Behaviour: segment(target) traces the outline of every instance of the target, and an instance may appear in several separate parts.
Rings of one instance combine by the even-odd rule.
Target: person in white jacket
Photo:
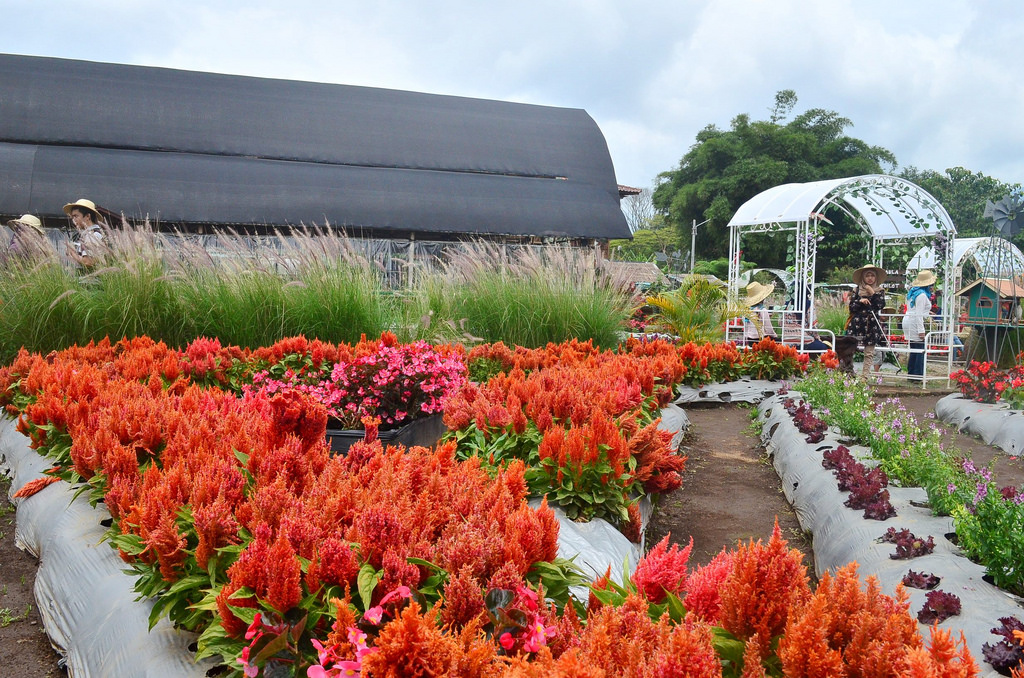
[[[932,271],[924,270],[919,272],[915,280],[911,282],[908,290],[906,314],[902,321],[902,329],[911,349],[908,361],[908,374],[911,379],[922,379],[924,374],[925,324],[924,319],[930,315],[932,304],[932,287],[937,279]]]

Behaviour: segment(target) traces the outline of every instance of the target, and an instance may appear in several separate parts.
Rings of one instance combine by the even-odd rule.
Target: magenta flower
[[[499,642],[502,647],[507,651],[511,650],[515,644],[515,640],[510,632],[504,632],[499,638]]]
[[[365,612],[363,616],[364,620],[373,625],[379,625],[383,616],[383,608],[379,605],[372,607]]]

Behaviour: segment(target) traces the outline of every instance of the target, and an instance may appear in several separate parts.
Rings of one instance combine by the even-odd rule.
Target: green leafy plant
[[[693,275],[687,277],[678,289],[647,298],[647,303],[656,309],[648,324],[649,328],[675,335],[683,342],[697,342],[722,341],[725,323],[732,318],[746,318],[754,320],[749,308],[742,304],[730,304],[725,289],[701,276]]]

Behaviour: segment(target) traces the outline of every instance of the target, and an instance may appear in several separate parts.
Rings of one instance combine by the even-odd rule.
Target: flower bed
[[[916,633],[904,600],[882,596],[870,582],[863,590],[853,567],[809,590],[799,554],[789,551],[777,530],[769,544],[753,543],[722,554],[708,567],[687,571],[688,550],[660,543],[623,582],[599,581],[591,602],[571,601],[567,592],[579,575],[556,557],[557,524],[547,506],[532,510],[525,502],[535,469],[516,457],[457,460],[455,440],[431,450],[381,447],[375,421],[366,417],[367,437],[344,458],[329,456],[324,438],[327,409],[296,389],[236,393],[197,384],[192,378],[237,386],[251,358],[216,347],[183,355],[141,338],[42,356],[25,355],[0,374],[4,403],[21,413],[18,427],[54,466],[49,477],[20,484],[21,509],[34,502],[53,477],[82,484],[87,496],[109,509],[112,524],[107,536],[135,575],[137,593],[154,601],[152,615],[198,633],[199,656],[217,657],[237,674],[282,671],[296,675],[394,675],[399,666],[411,676],[446,667],[468,676],[582,675],[599,665],[610,675],[741,675],[777,674],[819,676],[826,666],[844,665],[863,672],[876,661],[902,675],[924,675],[941,667],[947,675],[969,675],[970,658],[950,636],[937,631],[927,646]],[[527,424],[554,436],[537,442],[564,473],[595,474],[600,483],[601,464],[620,463],[634,486],[662,487],[671,473],[651,418],[654,405],[670,395],[673,372],[730,369],[702,359],[710,352],[679,349],[639,344],[620,357],[567,346],[552,348],[528,374],[514,367],[475,389],[490,398],[484,427],[496,434],[502,402],[515,431],[513,395]],[[590,400],[572,399],[573,388],[580,388]],[[550,483],[560,477],[541,465]],[[609,382],[626,389],[610,394]]]
[[[894,401],[871,407],[866,389],[854,380],[835,374],[817,373],[806,379],[801,388],[823,419],[837,427],[843,433],[870,445],[869,452],[884,471],[898,480],[904,487],[921,486],[925,495],[898,509],[899,521],[918,525],[925,521],[938,536],[955,532],[959,548],[948,549],[949,553],[965,553],[983,565],[986,578],[1005,589],[1019,593],[1024,589],[1024,579],[1019,567],[1024,555],[1020,548],[1024,531],[1024,512],[1019,488],[996,488],[987,469],[980,469],[943,448],[936,427],[921,428],[911,416]],[[971,572],[956,560],[945,557],[940,566],[957,573],[951,582],[965,592],[971,603],[969,619],[957,623],[970,630],[969,643],[977,652],[988,639],[987,632],[1001,618],[1019,614],[1019,608],[1003,594],[981,581],[981,573]],[[868,547],[862,543],[860,547],[845,551],[845,558],[865,561],[861,551]],[[827,548],[815,540],[816,557],[827,557]],[[925,520],[921,506],[928,507],[939,517]],[[830,563],[827,559],[821,567],[835,566],[847,560]],[[992,592],[978,595],[988,588]]]
[[[1024,351],[1017,356],[1017,365],[1005,371],[998,368],[993,361],[971,361],[967,368],[952,373],[950,377],[957,385],[963,396],[979,403],[994,403],[1002,401],[1011,409],[1018,410],[1024,409],[1024,363]]]

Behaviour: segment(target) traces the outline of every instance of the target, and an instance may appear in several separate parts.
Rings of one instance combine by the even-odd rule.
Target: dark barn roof
[[[149,217],[165,224],[329,224],[405,236],[416,233],[541,236],[600,239],[629,237],[610,156],[599,128],[586,111],[372,88],[257,78],[69,60],[0,54],[0,214],[62,216],[61,205],[82,197],[134,219]]]

